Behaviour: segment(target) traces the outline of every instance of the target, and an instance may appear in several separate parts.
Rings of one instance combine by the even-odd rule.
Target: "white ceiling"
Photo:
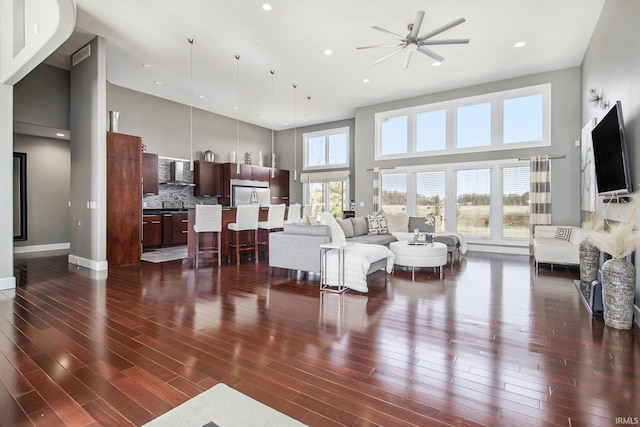
[[[77,0],[76,33],[49,62],[59,65],[61,56],[68,65],[68,56],[96,34],[107,39],[107,76],[110,83],[185,104],[191,105],[190,48],[187,38],[193,38],[193,107],[198,108],[277,130],[354,117],[356,108],[455,88],[580,65],[605,0],[315,0],[190,0],[183,2],[172,0]],[[376,25],[405,36],[419,9],[426,11],[420,34],[464,16],[466,22],[434,38],[471,38],[469,45],[433,46],[433,50],[446,58],[441,67],[432,67],[432,58],[417,52],[413,53],[409,69],[403,69],[404,52],[372,66],[372,62],[391,52],[393,48],[357,50],[358,46],[393,43],[393,37],[370,28]],[[240,110],[233,109],[237,104],[237,69],[240,74]],[[261,8],[266,1],[274,7],[269,13]],[[512,46],[520,40],[528,43],[518,50]],[[275,70],[273,102],[271,70]],[[333,55],[325,56],[324,49],[332,49]]]

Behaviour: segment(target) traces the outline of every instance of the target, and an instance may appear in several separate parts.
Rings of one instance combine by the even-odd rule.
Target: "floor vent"
[[[72,56],[72,66],[75,66],[90,56],[91,52],[90,51],[90,45],[87,45],[81,49],[74,54]]]

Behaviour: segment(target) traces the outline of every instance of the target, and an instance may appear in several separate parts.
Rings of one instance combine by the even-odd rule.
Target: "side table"
[[[345,283],[345,249],[348,247],[353,245],[352,243],[338,244],[329,243],[320,245],[321,267],[320,290],[338,293],[342,293],[348,289]],[[337,256],[336,275],[337,283],[328,283],[328,254],[333,251],[335,251]]]

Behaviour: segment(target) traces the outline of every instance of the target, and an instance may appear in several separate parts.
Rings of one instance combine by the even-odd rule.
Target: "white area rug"
[[[305,426],[303,424],[286,415],[263,404],[224,384],[221,383],[195,397],[146,424],[145,427],[190,427],[195,426],[218,427],[285,426]]]
[[[162,248],[154,250],[150,252],[144,252],[141,257],[142,260],[155,263],[159,263],[168,261],[172,261],[187,258],[187,246],[178,246],[176,247]]]

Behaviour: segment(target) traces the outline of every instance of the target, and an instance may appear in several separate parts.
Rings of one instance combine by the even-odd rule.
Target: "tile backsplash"
[[[163,208],[163,201],[182,201],[185,208],[193,207],[197,204],[217,204],[217,198],[213,197],[198,197],[194,196],[194,187],[190,186],[183,186],[159,184],[159,195],[147,195],[143,196],[143,207],[147,209],[158,209]],[[170,164],[178,160],[173,160],[159,157],[158,162],[158,177],[159,183],[167,182],[170,178]],[[189,168],[189,162],[184,162],[184,180],[189,183],[193,183],[193,173]]]

